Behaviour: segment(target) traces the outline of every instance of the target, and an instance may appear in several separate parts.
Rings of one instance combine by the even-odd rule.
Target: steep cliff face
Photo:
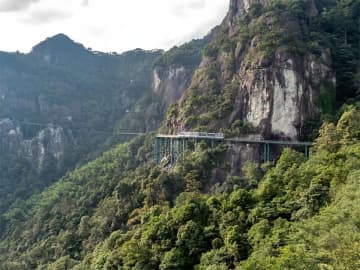
[[[312,1],[299,1],[300,6],[295,6],[284,4],[279,6],[273,5],[273,1],[251,1],[239,0],[230,2],[230,10],[215,39],[204,51],[204,57],[192,81],[191,85],[182,98],[178,108],[168,119],[168,126],[171,131],[176,132],[180,130],[193,129],[217,131],[230,129],[235,122],[240,121],[244,126],[253,126],[252,133],[259,133],[266,138],[279,138],[295,140],[303,137],[309,120],[316,119],[321,111],[318,104],[322,94],[331,95],[335,85],[335,78],[332,68],[330,49],[316,43],[315,48],[310,48],[308,39],[310,30],[309,19],[316,13],[316,9]]]
[[[239,91],[236,98],[236,104],[231,117],[239,117],[244,121],[246,121],[259,128],[265,137],[269,137],[273,136],[294,139],[298,139],[302,133],[306,120],[316,118],[319,111],[314,101],[319,98],[321,86],[324,82],[334,87],[334,77],[328,61],[328,56],[324,50],[320,59],[317,59],[311,55],[306,55],[301,58],[282,51],[277,51],[275,55],[275,62],[273,62],[271,67],[267,67],[260,63],[254,66],[249,71],[248,69],[240,71],[241,81]],[[243,112],[242,108],[247,108]],[[243,96],[245,99],[241,100]]]
[[[272,0],[230,0],[229,12],[228,13],[225,19],[225,23],[226,22],[230,25],[228,26],[233,26],[237,19],[242,16],[246,14],[249,11],[250,7],[256,4],[260,4],[264,6],[268,5],[271,1]]]
[[[70,134],[66,134],[63,128],[59,126],[55,126],[51,124],[48,125],[38,132],[33,138],[29,139],[24,138],[24,136],[19,126],[15,124],[9,119],[0,120],[1,146],[0,144],[1,153],[6,153],[15,156],[21,156],[28,160],[39,173],[43,168],[45,159],[50,157],[58,162],[64,157],[65,147],[69,145],[74,144],[74,140]]]
[[[153,89],[155,94],[161,97],[163,106],[166,108],[170,105],[178,100],[186,89],[189,87],[194,70],[195,69],[190,69],[183,66],[170,66],[164,69],[157,67],[154,68],[153,75]]]
[[[165,53],[155,62],[153,72],[153,91],[161,100],[164,109],[166,109],[175,102],[177,102],[184,92],[189,86],[195,70],[199,65],[201,61],[201,52],[206,45],[211,41],[212,32],[202,39],[194,40],[179,47],[175,47]]]

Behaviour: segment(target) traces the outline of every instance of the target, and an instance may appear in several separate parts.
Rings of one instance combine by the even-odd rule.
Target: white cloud
[[[0,12],[10,12],[22,10],[26,9],[34,3],[38,2],[40,0],[0,0]]]
[[[204,8],[204,7],[206,3],[206,1],[204,0],[196,0],[198,1],[193,1],[189,3],[189,8],[198,9]]]
[[[58,10],[53,10],[49,9],[51,10],[38,10],[31,12],[28,16],[23,19],[24,22],[30,24],[39,24],[50,23],[54,21],[56,21],[63,20],[72,16],[73,14],[69,12]]]
[[[167,49],[172,46],[203,36],[222,20],[226,13],[229,0],[137,0],[84,0],[41,0],[30,5],[15,13],[3,13],[0,17],[0,33],[2,33],[2,41],[0,45],[0,50],[14,51],[18,49],[22,51],[27,51],[41,40],[58,33],[65,33],[78,42],[82,43],[87,47],[91,47],[95,50],[121,52],[139,47],[146,49],[162,48]],[[5,2],[0,0],[0,5]],[[23,0],[18,2],[27,2]]]

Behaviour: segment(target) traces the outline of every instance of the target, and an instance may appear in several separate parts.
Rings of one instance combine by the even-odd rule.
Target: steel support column
[[[268,143],[264,143],[264,162],[269,162],[270,160],[270,144]]]
[[[169,148],[170,152],[169,150],[170,158],[170,163],[172,166],[173,162],[173,140],[174,139],[170,138],[170,150]]]
[[[185,139],[182,139],[182,159],[184,162],[185,158]]]

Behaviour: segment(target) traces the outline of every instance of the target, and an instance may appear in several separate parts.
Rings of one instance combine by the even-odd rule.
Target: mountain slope
[[[356,202],[360,199],[356,187],[359,183],[360,112],[350,107],[342,116],[337,124],[324,124],[309,161],[300,153],[287,148],[275,166],[258,168],[255,164],[244,168],[245,176],[242,180],[228,179],[230,188],[226,193],[215,187],[213,195],[202,193],[214,169],[220,167],[226,147],[221,145],[214,151],[203,149],[190,154],[171,171],[165,171],[152,165],[150,152],[152,139],[141,138],[129,144],[120,145],[93,162],[71,173],[45,192],[6,212],[6,233],[0,244],[0,264],[3,269],[193,269],[196,264],[198,269],[298,269],[318,269],[322,266],[349,269],[359,261],[357,240],[360,236],[358,209]],[[329,145],[329,138],[337,138]]]
[[[160,51],[149,52],[136,50],[119,55],[91,52],[64,35],[60,34],[46,40],[35,46],[29,54],[7,53],[0,53],[0,163],[1,168],[0,179],[1,185],[0,214],[10,204],[18,198],[24,199],[34,192],[38,192],[59,178],[68,170],[74,168],[77,163],[82,163],[90,158],[89,153],[106,149],[103,145],[105,140],[116,134],[113,128],[124,116],[134,114],[133,106],[147,95],[149,104],[152,98],[151,79],[152,63],[161,55]],[[148,110],[148,116],[137,124],[143,128],[133,131],[155,130],[161,120],[161,110],[154,105],[152,110]],[[113,142],[122,142],[127,137],[113,137]]]

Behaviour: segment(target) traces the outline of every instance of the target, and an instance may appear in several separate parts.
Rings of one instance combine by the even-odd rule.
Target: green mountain
[[[294,149],[275,149],[273,157],[277,162],[261,164],[261,149],[247,145],[236,146],[220,143],[211,149],[204,143],[199,143],[196,151],[189,150],[174,166],[158,166],[153,159],[153,135],[144,135],[114,147],[96,159],[68,173],[54,184],[28,198],[16,193],[12,204],[1,216],[0,269],[185,269],[212,270],[241,269],[359,269],[360,256],[360,194],[357,189],[360,179],[360,134],[359,85],[360,55],[359,0],[231,0],[228,14],[221,25],[203,40],[194,41],[164,53],[136,51],[120,55],[105,55],[85,50],[78,44],[70,43],[65,36],[55,37],[54,51],[40,44],[28,55],[5,55],[16,60],[29,58],[47,68],[52,65],[70,75],[62,62],[83,59],[121,59],[139,54],[139,62],[149,57],[150,66],[132,72],[133,76],[140,79],[148,78],[144,89],[125,110],[137,112],[136,117],[123,112],[103,126],[94,121],[113,104],[117,109],[122,98],[101,103],[104,92],[91,102],[89,126],[96,130],[111,130],[112,134],[148,123],[148,110],[158,112],[153,123],[162,124],[160,131],[174,133],[182,130],[223,131],[227,137],[251,136],[287,140],[316,140],[309,159]],[[25,140],[39,133],[58,134],[57,125],[64,130],[67,119],[52,120],[50,113],[40,114],[27,111],[20,120],[4,114],[4,126],[18,123],[19,127],[8,130],[6,134],[25,133],[22,122],[47,120],[49,132],[38,126]],[[41,88],[39,94],[50,92],[57,97],[51,100],[57,104],[68,95],[78,93],[86,83],[85,79],[64,94],[60,88]],[[81,66],[79,61],[73,61],[71,67],[79,66],[77,75],[102,82],[100,69],[91,74],[92,65]],[[86,134],[93,129],[87,128],[76,141],[84,144],[84,153],[96,155],[100,151]],[[118,142],[115,137],[103,134],[100,141],[109,140],[102,150]],[[9,169],[13,162],[2,171],[21,172],[25,166]],[[123,77],[114,79],[113,83],[128,83]],[[30,81],[15,89],[23,93]],[[8,82],[19,83],[20,72]],[[84,94],[77,100],[83,105],[88,96]],[[60,52],[64,46],[75,53]],[[84,159],[80,156],[73,159],[73,164]],[[29,68],[30,73],[41,70]],[[22,111],[32,107],[23,105]],[[35,119],[26,119],[32,113]],[[19,173],[17,179],[26,179]],[[73,104],[67,100],[62,105]],[[108,68],[110,60],[102,68]],[[25,188],[22,182],[17,187]]]
[[[94,152],[102,152],[110,146],[129,138],[118,136],[114,127],[127,115],[138,120],[142,130],[130,126],[134,131],[141,132],[155,129],[162,119],[161,110],[155,106],[147,111],[147,119],[137,119],[134,106],[142,100],[150,103],[153,98],[151,86],[151,77],[152,63],[163,54],[159,51],[150,52],[141,50],[135,50],[119,55],[114,55],[89,51],[83,45],[76,43],[64,35],[60,34],[46,40],[35,46],[29,54],[9,53],[0,53],[0,168],[0,181],[1,185],[0,213],[6,210],[7,206],[19,198],[24,199],[48,186],[71,169],[92,157]],[[103,143],[112,138],[108,146]]]

